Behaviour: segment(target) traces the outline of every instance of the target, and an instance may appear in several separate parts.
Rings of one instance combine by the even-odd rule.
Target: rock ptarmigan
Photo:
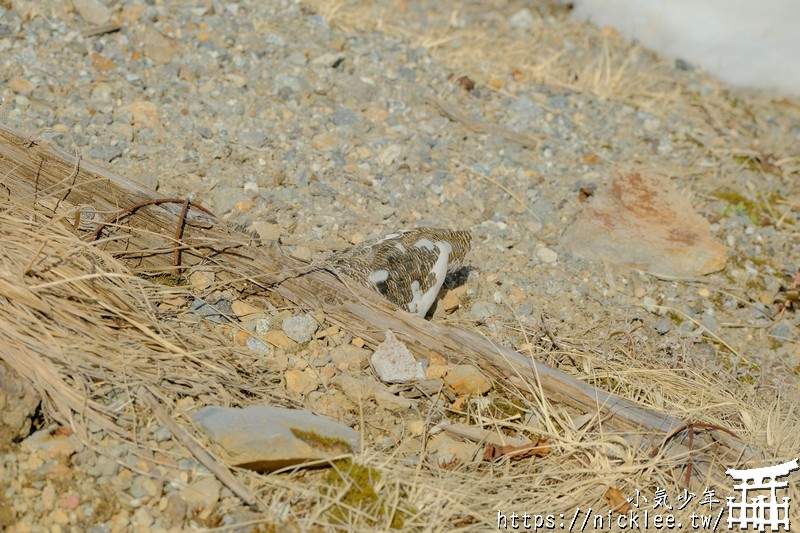
[[[470,248],[471,236],[469,232],[432,228],[419,228],[393,233],[334,254],[329,263],[335,270],[374,290],[395,304],[412,313],[424,317],[436,299],[448,273],[456,271],[461,265]]]

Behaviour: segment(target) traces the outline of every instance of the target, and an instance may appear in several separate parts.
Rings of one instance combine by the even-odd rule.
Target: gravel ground
[[[629,330],[672,365],[691,365],[748,380],[775,394],[797,399],[799,362],[797,301],[777,317],[778,306],[799,269],[797,144],[800,140],[800,106],[796,100],[771,98],[725,87],[683,62],[668,61],[633,47],[609,31],[569,21],[566,10],[547,4],[440,1],[436,8],[403,0],[378,6],[292,2],[145,2],[75,0],[71,2],[0,2],[0,87],[2,120],[11,127],[38,135],[171,197],[193,197],[222,217],[280,242],[286,252],[304,259],[324,258],[326,253],[398,229],[425,225],[471,230],[475,239],[468,263],[476,269],[468,305],[447,319],[482,326],[495,340],[516,348],[526,342],[514,324],[539,324],[543,315],[557,336],[588,342]],[[227,490],[217,485],[222,523],[206,523],[208,502],[198,501],[185,487],[204,479],[198,464],[169,464],[172,442],[162,429],[147,437],[160,444],[164,458],[139,457],[140,450],[108,448],[106,456],[85,448],[68,432],[4,447],[0,459],[0,486],[8,487],[0,505],[0,522],[20,531],[119,531],[225,525],[252,519]],[[694,281],[668,281],[572,257],[560,245],[560,237],[581,210],[580,191],[601,187],[618,167],[627,165],[666,174],[710,223],[714,238],[730,247],[726,270]],[[547,70],[547,57],[526,59],[517,69],[490,60],[487,43],[533,47],[538,35],[572,62]],[[451,103],[472,121],[493,124],[539,141],[534,149],[497,134],[477,132],[441,113],[430,97]],[[609,63],[611,82],[597,64],[604,53],[621,61]],[[92,34],[91,28],[111,21],[115,31]],[[681,313],[659,313],[655,304],[675,308]],[[176,479],[173,485],[161,486],[158,478]],[[146,476],[159,463],[162,476]]]

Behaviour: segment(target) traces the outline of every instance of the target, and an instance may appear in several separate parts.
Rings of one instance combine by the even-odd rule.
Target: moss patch
[[[378,493],[375,487],[380,484],[380,474],[374,469],[359,464],[348,458],[334,463],[334,467],[327,474],[321,492],[327,497],[335,501],[328,511],[328,517],[334,524],[353,525],[362,524],[370,526],[378,526],[388,522],[392,529],[404,528],[406,518],[412,514],[408,506],[401,503],[395,508],[387,504],[385,496]]]
[[[351,445],[345,441],[332,437],[324,436],[312,431],[306,431],[294,428],[290,428],[293,435],[313,447],[319,449],[335,454],[339,454],[354,453]]]

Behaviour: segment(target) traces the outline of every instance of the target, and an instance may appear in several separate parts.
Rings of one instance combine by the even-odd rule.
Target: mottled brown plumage
[[[431,228],[418,228],[394,233],[337,253],[332,257],[330,263],[333,268],[381,294],[390,301],[411,312],[424,316],[434,301],[447,273],[458,270],[470,249],[471,237],[470,232]]]

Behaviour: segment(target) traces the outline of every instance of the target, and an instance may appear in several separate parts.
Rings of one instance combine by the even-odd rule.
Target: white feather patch
[[[391,234],[385,235],[385,236],[376,242],[376,244],[378,244],[384,242],[388,240],[394,239],[401,236],[401,233],[393,233]]]
[[[435,246],[433,242],[426,238],[423,238],[419,240],[413,245],[417,248],[425,248],[429,250],[434,251],[435,250]]]
[[[382,269],[371,272],[368,278],[370,282],[376,283],[387,280],[389,276],[389,272],[385,269]]]
[[[408,305],[409,311],[419,316],[424,317],[434,302],[445,280],[447,274],[449,257],[453,247],[447,242],[443,241],[438,241],[435,243],[431,243],[439,252],[437,259],[431,271],[435,277],[435,283],[423,293],[418,281],[414,281],[411,286],[413,297],[412,301]],[[424,240],[430,243],[428,239],[421,239],[415,246],[420,247],[419,243]]]

